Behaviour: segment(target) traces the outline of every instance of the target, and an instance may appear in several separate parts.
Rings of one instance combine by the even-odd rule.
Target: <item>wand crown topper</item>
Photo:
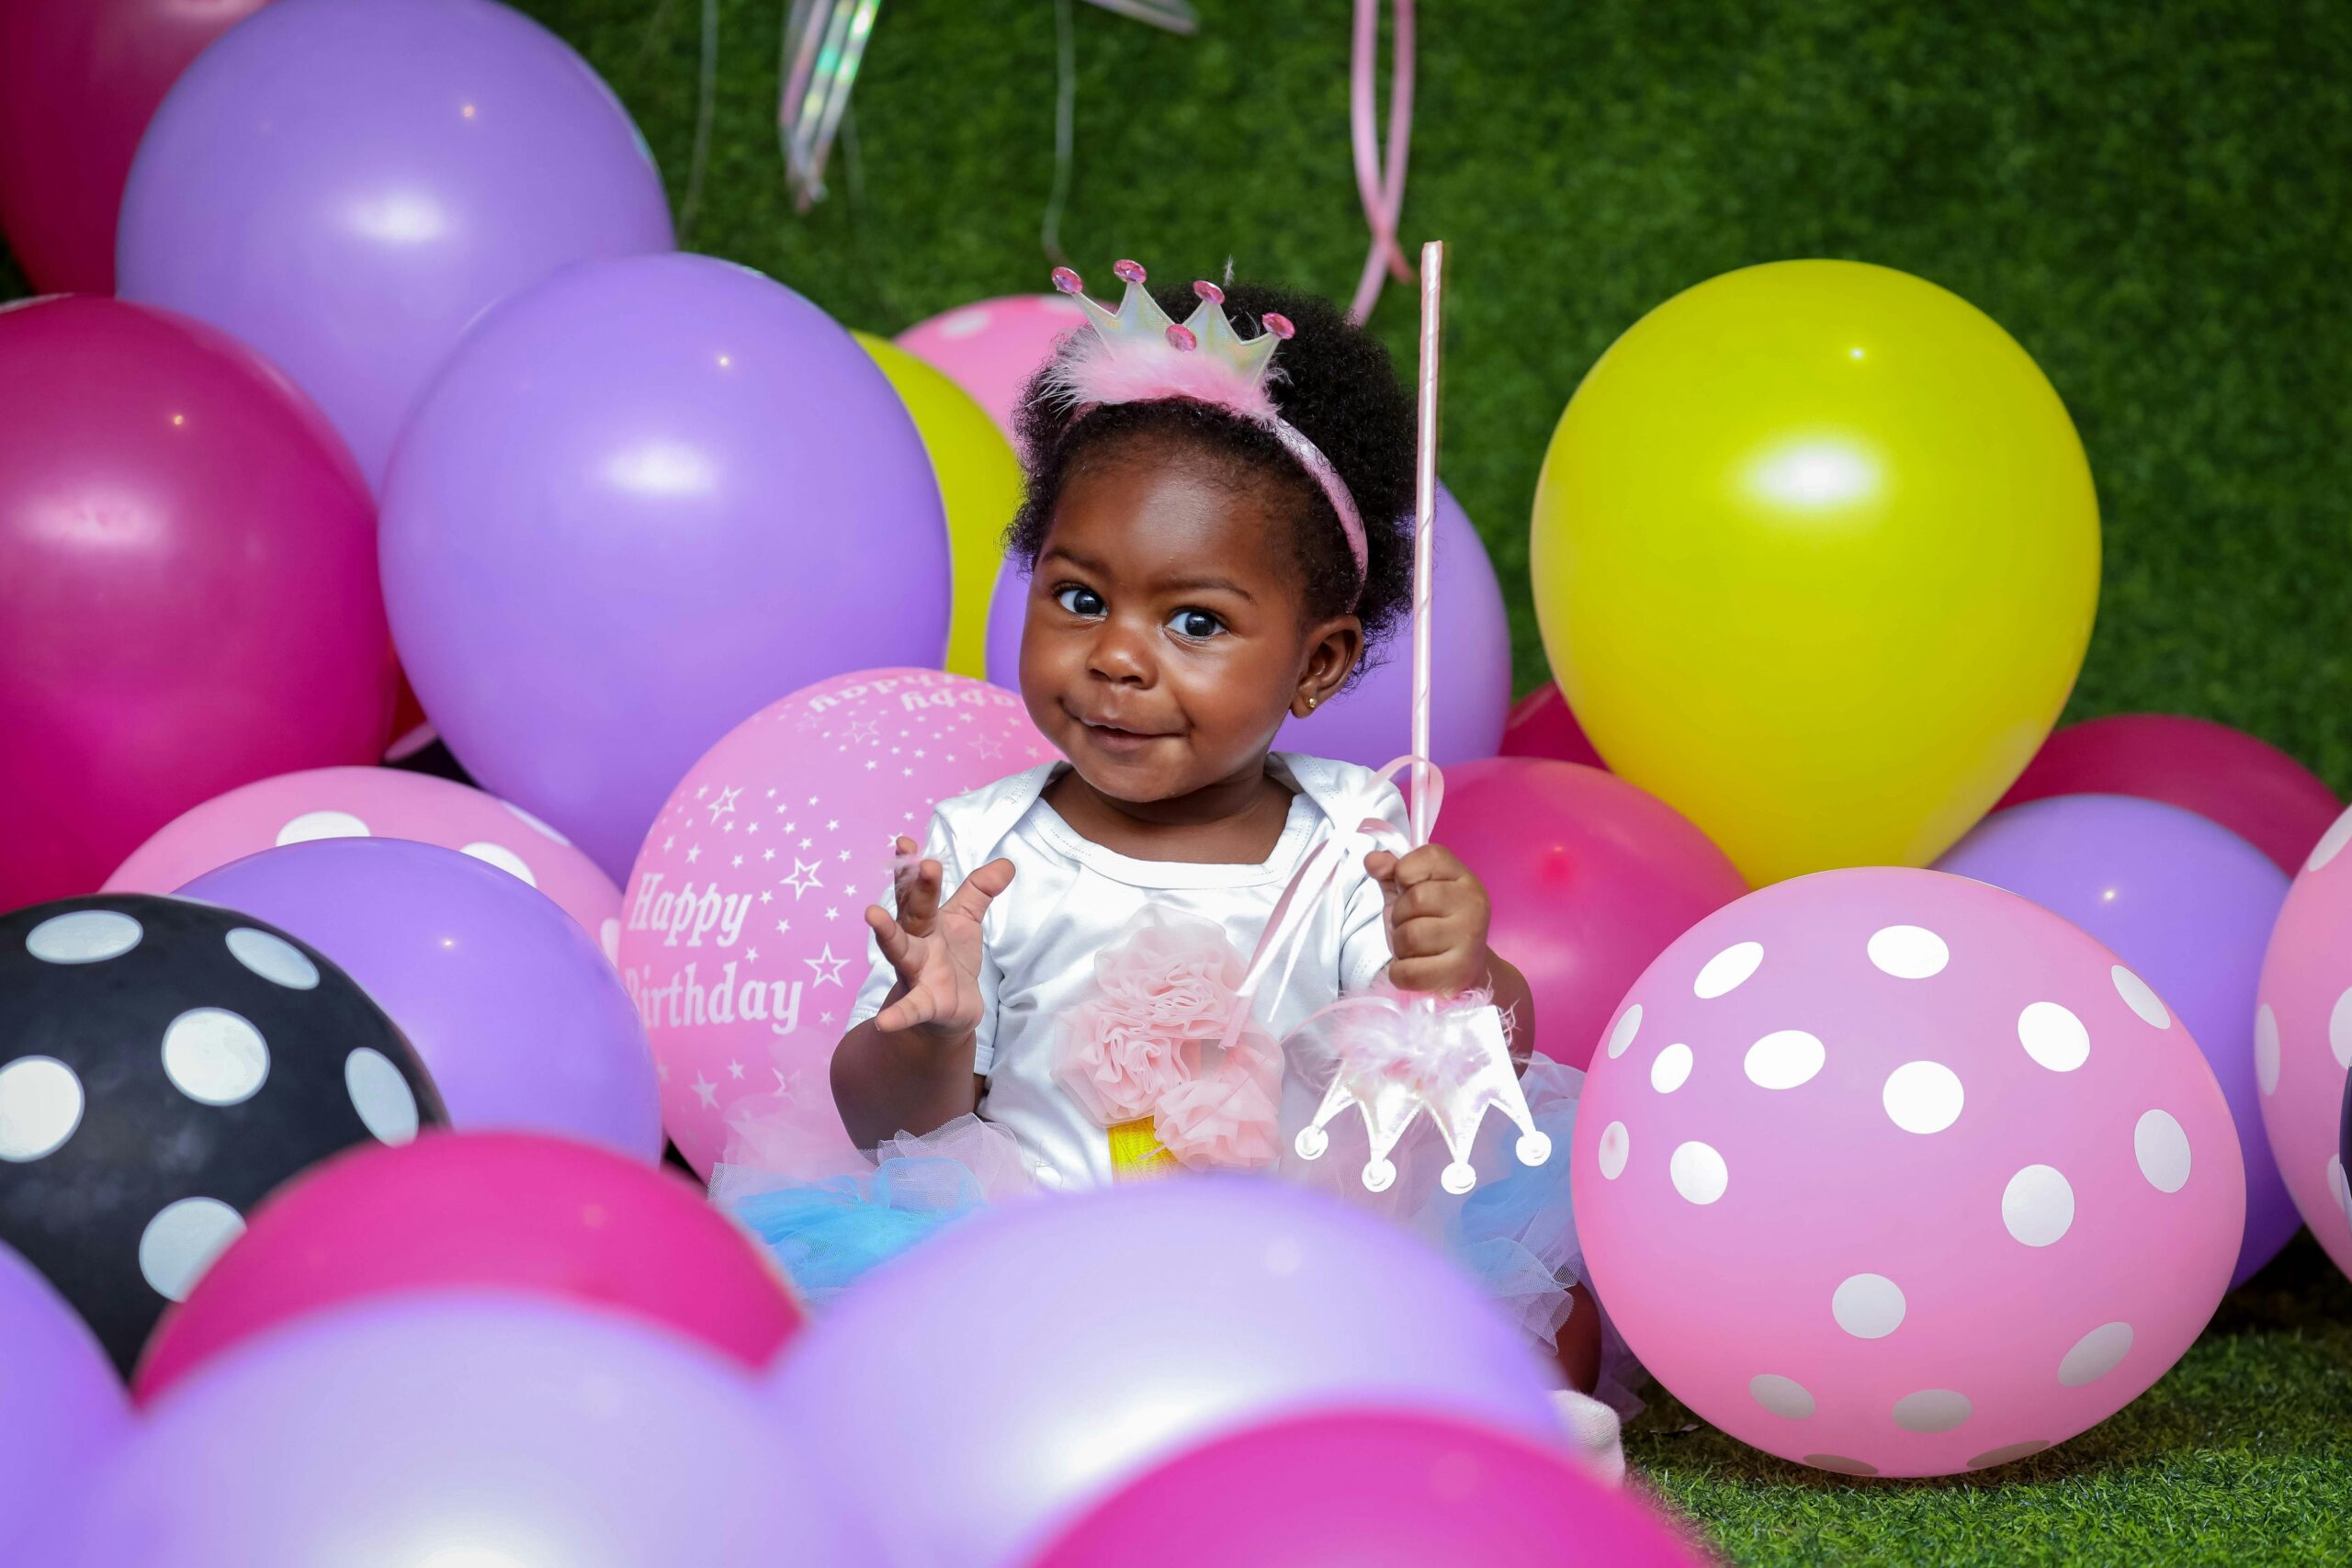
[[[1057,267],[1051,275],[1055,288],[1081,303],[1094,337],[1058,355],[1049,381],[1054,394],[1080,411],[1117,403],[1179,399],[1216,406],[1267,429],[1329,499],[1347,539],[1361,584],[1368,566],[1366,535],[1357,506],[1336,469],[1310,439],[1282,417],[1268,389],[1273,355],[1295,329],[1286,318],[1271,310],[1261,317],[1264,331],[1250,339],[1240,338],[1225,314],[1223,289],[1204,279],[1193,284],[1198,304],[1182,323],[1174,322],[1146,288],[1147,271],[1133,260],[1120,260],[1113,270],[1126,287],[1116,311],[1086,296],[1082,278],[1069,267]]]

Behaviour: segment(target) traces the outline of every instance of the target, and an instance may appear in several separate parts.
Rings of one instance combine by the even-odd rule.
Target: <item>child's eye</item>
[[[1083,586],[1072,584],[1056,590],[1055,599],[1068,613],[1083,617],[1098,616],[1104,613],[1106,605],[1102,598],[1093,591]]]
[[[1184,608],[1173,613],[1167,624],[1170,629],[1190,639],[1206,640],[1225,630],[1224,623],[1213,613],[1198,608]]]

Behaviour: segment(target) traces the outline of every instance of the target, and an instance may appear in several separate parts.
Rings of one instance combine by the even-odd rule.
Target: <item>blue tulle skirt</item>
[[[1309,1164],[1286,1160],[1270,1177],[1319,1187],[1354,1206],[1379,1212],[1414,1231],[1450,1256],[1533,1339],[1549,1345],[1570,1313],[1569,1289],[1583,1279],[1569,1192],[1568,1164],[1582,1074],[1538,1055],[1521,1080],[1536,1126],[1552,1138],[1552,1156],[1539,1168],[1521,1165],[1508,1151],[1517,1130],[1492,1117],[1474,1162],[1482,1180],[1467,1196],[1446,1195],[1435,1177],[1448,1156],[1433,1136],[1397,1149],[1398,1179],[1383,1194],[1368,1193],[1354,1175],[1362,1167],[1334,1142],[1333,1156]],[[712,1182],[713,1200],[767,1247],[810,1303],[820,1305],[868,1272],[992,1205],[1048,1190],[1013,1136],[994,1124],[968,1115],[921,1138],[901,1135],[882,1146],[872,1164],[836,1175],[789,1179],[742,1163],[721,1165]]]

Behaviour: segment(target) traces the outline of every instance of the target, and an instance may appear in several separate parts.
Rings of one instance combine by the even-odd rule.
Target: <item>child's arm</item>
[[[1430,843],[1401,858],[1381,850],[1366,856],[1366,872],[1382,886],[1392,960],[1386,972],[1391,982],[1403,989],[1448,995],[1488,987],[1496,1005],[1512,1021],[1511,1055],[1523,1065],[1534,1048],[1535,1021],[1532,991],[1522,975],[1487,945],[1491,908],[1482,884],[1448,849]]]
[[[867,1149],[898,1133],[926,1134],[977,1108],[980,1085],[974,1072],[975,1040],[984,1001],[978,980],[983,956],[981,920],[989,904],[1013,880],[1013,864],[1001,858],[972,873],[943,907],[939,899],[943,874],[940,861],[926,859],[901,889],[897,918],[879,906],[869,907],[865,917],[898,978],[883,1009],[843,1036],[832,1057],[831,1078],[837,1107],[854,1143]],[[900,853],[912,853],[912,840],[900,840]]]

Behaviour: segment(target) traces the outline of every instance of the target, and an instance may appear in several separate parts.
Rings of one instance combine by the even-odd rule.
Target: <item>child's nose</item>
[[[1121,684],[1149,685],[1153,676],[1148,629],[1136,626],[1117,616],[1109,616],[1101,624],[1090,648],[1090,671],[1097,676]]]

